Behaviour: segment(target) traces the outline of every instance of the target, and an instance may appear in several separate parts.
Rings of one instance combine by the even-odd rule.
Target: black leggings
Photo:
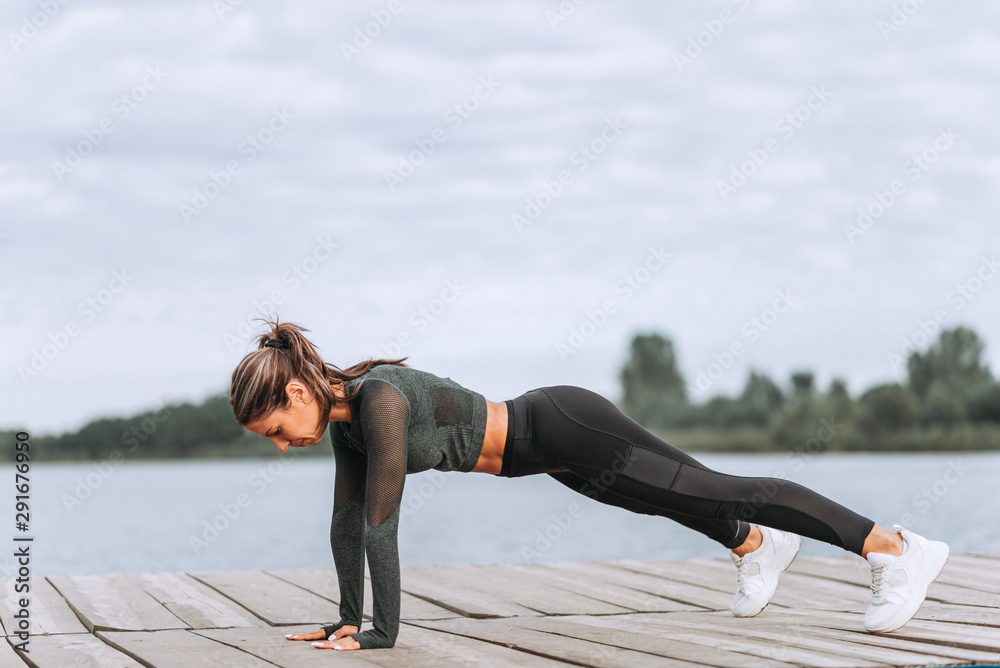
[[[748,521],[829,543],[861,555],[863,545],[875,522],[797,483],[774,477],[745,477],[716,472],[650,433],[600,394],[575,386],[562,385],[533,389],[507,402],[508,426],[500,476],[513,477],[545,473],[565,485],[600,502],[643,514],[664,516],[697,531],[731,549],[744,544],[751,527]]]

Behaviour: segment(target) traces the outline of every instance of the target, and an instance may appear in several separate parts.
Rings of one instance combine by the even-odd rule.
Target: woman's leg
[[[703,534],[709,538],[718,542],[727,548],[735,550],[744,544],[751,531],[751,525],[747,522],[739,520],[719,520],[702,518],[646,504],[632,498],[626,497],[611,491],[600,484],[600,480],[589,480],[571,471],[565,472],[553,472],[546,474],[577,492],[590,497],[602,503],[622,508],[636,513],[666,517]]]
[[[554,462],[586,481],[595,481],[614,495],[606,497],[613,505],[634,502],[668,517],[678,514],[710,521],[686,524],[717,541],[721,531],[752,520],[762,525],[820,540],[861,555],[875,522],[799,484],[779,478],[734,476],[712,470],[682,451],[657,438],[599,394],[583,388],[566,385],[541,388],[526,394],[530,397],[532,456]]]
[[[545,473],[583,493],[583,484],[600,484],[599,500],[625,508],[674,518],[689,516],[715,522],[689,522],[685,524],[717,540],[720,529],[754,518],[760,525],[791,533],[766,531],[773,539],[760,549],[733,559],[738,568],[738,588],[731,607],[735,616],[752,616],[767,606],[781,573],[798,551],[797,534],[833,544],[866,557],[872,568],[872,598],[864,617],[864,628],[871,632],[890,632],[909,622],[926,597],[927,586],[939,576],[950,554],[946,543],[928,540],[896,525],[896,534],[886,531],[867,518],[799,484],[778,478],[734,476],[713,471],[651,434],[600,395],[576,386],[558,386],[534,389],[515,401],[520,411],[527,400],[527,430],[518,427],[521,448],[513,472]],[[748,544],[758,531],[749,533]],[[569,472],[585,482],[566,476]]]

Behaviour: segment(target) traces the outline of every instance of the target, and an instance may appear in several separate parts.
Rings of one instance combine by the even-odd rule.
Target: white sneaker
[[[904,625],[915,615],[925,598],[928,586],[939,576],[949,557],[949,546],[943,542],[929,540],[894,524],[893,529],[901,534],[904,543],[902,555],[896,556],[882,553],[868,552],[867,559],[872,568],[872,599],[865,614],[864,627],[868,632],[890,632]]]
[[[801,536],[763,526],[758,526],[762,536],[762,544],[755,550],[740,557],[730,550],[730,556],[737,568],[737,590],[731,606],[731,613],[737,617],[751,617],[760,613],[768,604],[776,589],[780,573],[787,569],[797,554],[801,543]]]

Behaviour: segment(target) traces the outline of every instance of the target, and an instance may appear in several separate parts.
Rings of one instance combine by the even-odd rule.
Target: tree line
[[[199,403],[181,402],[168,404],[128,417],[107,417],[91,421],[78,430],[55,435],[30,433],[31,457],[33,461],[58,460],[112,460],[239,456],[244,455],[261,455],[275,450],[272,442],[245,430],[235,421],[226,393],[218,393]],[[7,460],[13,461],[13,447],[16,431],[0,432]]]
[[[938,450],[992,448],[1000,447],[1000,387],[984,360],[985,344],[974,330],[963,326],[943,330],[926,351],[912,351],[906,359],[906,379],[902,382],[880,383],[852,397],[844,380],[836,377],[823,391],[816,387],[814,372],[805,369],[792,372],[783,387],[759,370],[751,370],[741,392],[737,396],[715,395],[700,403],[694,401],[679,367],[673,341],[657,332],[635,335],[631,340],[628,358],[619,375],[622,391],[619,407],[637,422],[659,433],[684,435],[696,430],[717,432],[716,440],[742,428],[743,447],[727,448],[725,443],[712,444],[710,436],[704,445],[721,449],[785,449],[807,441],[825,430],[836,434],[825,447],[844,450]]]
[[[681,449],[782,450],[817,443],[829,450],[936,450],[1000,448],[1000,387],[984,360],[985,345],[977,333],[965,326],[942,331],[926,351],[912,351],[906,360],[906,381],[877,384],[853,398],[843,379],[835,379],[823,390],[818,389],[812,371],[795,370],[783,386],[758,369],[750,371],[741,392],[735,396],[719,394],[696,403],[679,368],[672,339],[657,332],[634,334],[626,361],[619,373],[622,395],[616,403],[631,418],[658,434],[674,438]],[[169,404],[128,417],[110,417],[93,420],[78,430],[54,435],[31,434],[32,460],[82,460],[254,456],[274,454],[273,442],[246,431],[235,422],[224,391],[197,403],[184,402]],[[12,462],[16,429],[0,433],[6,460]],[[306,448],[302,454],[315,457],[325,449]]]

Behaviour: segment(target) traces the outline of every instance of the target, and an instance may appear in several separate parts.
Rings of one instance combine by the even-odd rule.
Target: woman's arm
[[[364,591],[364,574],[365,490],[367,471],[367,458],[362,454],[343,446],[334,445],[335,469],[334,505],[330,533],[330,539],[340,590],[340,623],[323,627],[327,638],[332,638],[335,631],[345,624],[361,628]]]
[[[393,647],[399,628],[400,594],[400,574],[398,552],[398,527],[400,506],[405,482],[407,451],[407,431],[409,419],[409,405],[405,396],[392,384],[370,377],[361,400],[360,420],[368,453],[365,485],[366,515],[364,541],[372,583],[373,595],[374,628],[351,635],[360,643],[362,649]]]
[[[398,534],[399,526],[399,508],[406,479],[406,438],[410,413],[407,398],[392,383],[370,378],[361,399],[359,422],[368,453],[367,457],[346,447],[333,445],[337,463],[337,477],[334,495],[333,521],[330,526],[330,543],[340,585],[340,623],[322,627],[328,639],[343,626],[353,625],[361,629],[361,612],[364,600],[364,568],[366,551],[372,579],[374,629],[348,634],[364,649],[393,647],[399,632],[399,602],[400,598]]]

